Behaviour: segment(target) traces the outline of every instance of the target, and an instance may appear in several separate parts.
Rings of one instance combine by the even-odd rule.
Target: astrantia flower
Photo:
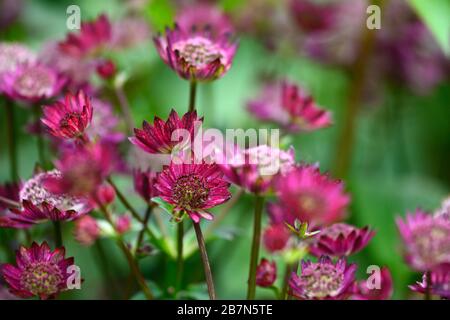
[[[149,169],[145,171],[137,170],[133,170],[134,187],[135,191],[147,202],[157,195],[157,191],[155,187],[155,184],[157,180],[157,173]]]
[[[159,54],[165,63],[171,67],[181,77],[188,80],[203,81],[214,80],[224,75],[230,68],[238,45],[230,40],[230,35],[222,33],[215,37],[207,30],[182,30],[177,26],[172,30],[167,29],[165,36],[158,36],[153,39]]]
[[[220,10],[216,6],[202,3],[201,4],[191,5],[182,8],[175,18],[178,27],[186,32],[195,32],[201,31],[209,33],[215,38],[221,34],[230,34],[234,33],[234,29],[229,18]]]
[[[60,171],[61,175],[60,179],[46,179],[45,184],[46,188],[57,194],[69,194],[74,196],[89,197],[94,197],[98,188],[116,167],[118,162],[117,155],[111,144],[99,141],[97,144],[90,144],[75,148],[74,150],[68,149],[63,151],[61,158],[55,164]]]
[[[263,242],[266,249],[267,250],[272,253],[280,251],[284,249],[287,245],[290,237],[290,233],[284,224],[273,224],[268,226],[265,230],[263,234]]]
[[[107,79],[111,79],[116,73],[116,67],[113,61],[111,60],[106,60],[104,61],[103,61],[98,64],[96,69],[99,76],[100,75],[102,78]]]
[[[272,184],[274,177],[280,174],[283,175],[290,171],[293,168],[295,161],[294,151],[292,147],[287,151],[265,145],[255,147],[242,150],[236,148],[232,155],[220,154],[215,161],[219,164],[227,179],[239,186],[250,192],[260,194],[268,192]]]
[[[429,288],[427,284],[427,276],[425,273],[422,278],[422,282],[418,282],[414,285],[410,285],[409,288],[414,291],[424,294],[429,290],[431,294],[439,296],[446,299],[450,299],[450,264],[442,264],[435,268],[430,274],[431,278],[431,284]]]
[[[318,107],[311,96],[307,94],[295,84],[284,81],[274,83],[270,83],[265,86],[259,98],[248,103],[248,110],[259,119],[265,121],[273,122],[281,126],[285,130],[292,133],[303,131],[313,131],[331,125],[331,113]]]
[[[81,30],[77,33],[69,33],[64,41],[59,43],[59,48],[68,55],[80,58],[90,55],[94,55],[106,47],[111,39],[111,25],[106,15],[102,14],[96,20],[88,22],[83,22],[81,25]]]
[[[442,203],[440,208],[435,211],[434,215],[438,217],[443,217],[449,220],[450,222],[450,197],[449,197],[445,199],[444,199]]]
[[[223,203],[230,199],[231,195],[228,190],[229,184],[223,178],[223,174],[217,165],[204,163],[200,164],[176,164],[172,163],[165,167],[158,177],[157,182],[155,186],[159,193],[159,197],[169,203],[175,205],[175,213],[186,212],[195,223],[199,223],[201,217],[210,220],[214,217],[206,210]]]
[[[309,248],[310,253],[317,257],[324,255],[339,257],[346,256],[356,253],[363,249],[365,247],[375,234],[375,232],[366,227],[359,229],[353,226],[343,223],[337,223],[325,228],[321,229],[319,234],[314,239]]]
[[[175,110],[172,109],[169,116],[168,120],[165,122],[158,117],[154,118],[153,126],[144,120],[143,125],[143,129],[134,129],[135,136],[130,138],[130,142],[139,147],[146,152],[154,154],[159,153],[170,154],[175,147],[181,148],[180,143],[184,138],[182,134],[177,136],[175,130],[180,129],[186,130],[190,134],[190,138],[194,140],[194,130],[195,122],[199,121],[203,121],[203,118],[197,118],[197,114],[195,111],[186,113],[181,119]]]
[[[15,183],[5,183],[7,184],[0,185],[0,197],[7,199],[5,200],[10,200],[15,202],[19,202],[20,200],[19,196],[20,188],[21,188],[19,184]],[[0,200],[0,217],[4,211],[9,208],[9,206]]]
[[[14,70],[4,73],[0,80],[0,91],[7,95],[10,99],[26,101],[26,102],[35,103],[44,99],[48,99],[54,97],[59,93],[66,81],[56,70],[51,67],[38,62],[34,63],[27,63],[18,65]]]
[[[85,132],[89,138],[90,137],[94,139],[99,138],[103,141],[106,141],[112,143],[119,143],[125,139],[125,135],[120,131],[118,127],[119,123],[119,119],[114,113],[111,104],[102,100],[97,99],[93,97],[91,103],[94,107],[93,117],[90,125],[86,128]]]
[[[97,223],[95,219],[89,215],[85,215],[75,221],[74,236],[77,241],[81,244],[87,246],[91,245],[97,240],[100,235],[100,228]]]
[[[12,208],[7,214],[0,218],[0,226],[12,228],[27,228],[35,224],[51,220],[51,221],[72,220],[89,212],[91,208],[86,199],[75,197],[65,194],[54,194],[44,187],[44,182],[48,179],[53,179],[57,180],[61,178],[61,173],[57,170],[53,170],[47,172],[39,173],[24,183],[19,193],[19,200],[22,204],[21,208]]]
[[[67,290],[67,281],[70,275],[68,268],[74,264],[74,258],[65,258],[65,247],[57,248],[53,252],[45,241],[41,246],[34,242],[30,248],[20,247],[16,255],[16,262],[17,266],[10,264],[6,264],[1,267],[3,276],[13,294],[23,298],[28,298],[36,296],[42,299],[47,299],[56,297],[61,292]]]
[[[423,271],[428,271],[443,263],[450,263],[450,221],[444,217],[440,216],[434,216],[417,209],[414,214],[408,213],[405,219],[397,218],[397,225],[406,249],[405,256],[407,263],[416,270]]]
[[[272,286],[276,279],[277,275],[277,270],[276,265],[274,261],[270,262],[266,259],[261,259],[261,260],[256,270],[256,284],[261,287],[268,287]]]
[[[369,279],[363,280],[355,284],[354,288],[354,292],[351,297],[351,299],[360,300],[387,300],[391,298],[393,291],[393,283],[391,274],[388,268],[384,267],[380,270],[379,279],[373,277],[377,275],[372,274]]]
[[[115,225],[116,230],[119,234],[123,234],[127,232],[131,229],[131,217],[128,215],[122,215],[118,217],[117,216],[116,223],[116,227]]]
[[[290,290],[290,294],[299,299],[304,300],[339,300],[347,298],[353,285],[355,273],[357,268],[355,264],[348,264],[343,258],[339,260],[334,264],[332,260],[327,256],[322,256],[317,263],[302,260],[302,268],[300,276],[293,272],[289,281]]]
[[[19,43],[0,42],[0,77],[7,72],[14,71],[18,65],[35,62],[36,56],[29,48]]]
[[[286,175],[281,176],[276,179],[275,186],[275,190],[279,197],[279,204],[284,212],[285,216],[285,221],[292,225],[297,218],[300,221],[315,225],[331,224],[344,218],[346,213],[346,209],[350,201],[349,195],[344,192],[344,187],[342,182],[338,180],[334,180],[327,174],[322,174],[317,166],[313,165],[304,164],[297,166]]]
[[[56,137],[66,139],[78,138],[83,139],[85,130],[91,122],[93,114],[93,109],[90,100],[82,90],[77,95],[73,95],[70,93],[66,94],[65,99],[48,106],[44,106],[43,111],[43,116],[41,119],[42,123],[46,126],[49,133]]]

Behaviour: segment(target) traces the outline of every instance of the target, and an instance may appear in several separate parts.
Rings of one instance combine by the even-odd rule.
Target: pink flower
[[[116,220],[116,230],[119,234],[123,234],[127,232],[131,229],[131,217],[127,215],[120,215]]]
[[[94,110],[91,124],[86,128],[85,132],[87,136],[93,138],[91,139],[96,139],[100,138],[102,141],[106,141],[114,144],[124,141],[125,136],[118,128],[119,123],[119,119],[114,113],[111,104],[99,99],[93,98],[91,103],[94,107]]]
[[[221,34],[230,34],[234,33],[234,29],[229,18],[220,10],[215,6],[208,4],[201,3],[184,7],[176,16],[175,20],[180,30],[187,32],[203,31],[210,34],[214,37],[217,37]]]
[[[287,152],[280,149],[263,145],[252,148],[241,150],[237,146],[231,156],[224,154],[220,154],[215,161],[219,164],[227,179],[239,186],[250,192],[258,194],[263,194],[269,191],[272,186],[272,182],[277,175],[284,175],[293,168],[295,161],[294,151],[291,147]]]
[[[111,39],[111,25],[106,15],[102,14],[96,20],[89,22],[83,22],[81,25],[81,29],[79,33],[69,33],[64,41],[59,43],[59,48],[68,55],[80,58],[90,55],[94,55],[108,45]]]
[[[429,289],[431,294],[439,296],[445,299],[450,299],[450,264],[442,264],[435,268],[430,274],[431,278],[431,284]],[[425,294],[428,289],[427,280],[427,276],[425,273],[422,278],[422,282],[416,282],[416,284],[408,286],[411,290]]]
[[[148,203],[153,197],[157,196],[157,190],[155,186],[157,179],[157,173],[151,170],[144,171],[138,170],[134,170],[133,172],[134,184],[134,188],[137,193]]]
[[[354,279],[355,273],[357,268],[355,264],[347,264],[346,260],[341,258],[334,264],[329,256],[322,256],[317,263],[302,260],[302,269],[300,275],[292,273],[289,283],[290,289],[290,294],[299,299],[304,300],[341,300],[345,299],[350,295]]]
[[[44,106],[43,111],[42,123],[46,126],[49,133],[56,137],[66,139],[79,138],[85,140],[84,136],[84,132],[92,120],[93,110],[90,100],[83,91],[79,91],[77,95],[73,95],[70,93],[66,94],[65,99],[57,102],[49,106]]]
[[[116,73],[116,67],[113,61],[109,60],[105,60],[107,61],[102,61],[102,62],[98,64],[96,69],[98,74],[103,78],[106,79],[111,79]]]
[[[61,193],[84,197],[95,197],[97,189],[101,186],[104,181],[116,167],[118,162],[117,155],[111,144],[99,141],[97,144],[89,144],[73,149],[68,149],[64,150],[62,156],[55,164],[57,168],[61,171],[61,179],[47,179],[44,183],[46,188],[57,194]]]
[[[276,179],[275,186],[275,190],[278,195],[280,208],[284,213],[284,220],[292,225],[296,218],[302,222],[307,222],[312,225],[327,225],[345,218],[346,210],[351,198],[344,191],[344,187],[342,182],[338,180],[334,180],[327,174],[322,174],[316,165],[302,164],[297,166],[286,175],[281,176]]]
[[[365,247],[375,234],[375,232],[366,227],[359,229],[353,226],[343,223],[337,223],[328,227],[321,229],[319,234],[314,239],[309,248],[310,253],[317,257],[324,255],[334,256],[337,257],[348,256],[358,252]]]
[[[369,279],[361,281],[355,284],[354,288],[355,292],[351,297],[351,299],[360,300],[387,300],[391,298],[393,291],[393,283],[391,274],[388,268],[382,267],[379,281],[378,285],[376,282],[370,282],[370,288],[369,285]],[[379,287],[376,286],[379,285]]]
[[[331,31],[334,26],[336,18],[336,4],[332,3],[318,4],[313,1],[305,0],[290,0],[290,10],[296,23],[300,28],[306,32],[312,32]]]
[[[115,189],[109,184],[104,184],[100,186],[99,186],[96,191],[96,199],[105,206],[114,202],[116,194]]]
[[[397,218],[397,225],[406,249],[405,254],[406,261],[411,267],[419,271],[428,271],[443,263],[450,263],[450,221],[442,216],[434,216],[419,209],[417,209],[414,214],[408,213],[405,219]]]
[[[288,132],[294,133],[303,131],[311,131],[330,126],[332,122],[330,112],[323,110],[316,105],[312,97],[308,95],[296,85],[286,81],[282,81],[277,83],[270,83],[265,86],[259,98],[248,103],[248,110],[259,119],[265,121],[273,122],[279,125]]]
[[[190,135],[190,139],[194,139],[194,133],[195,123],[198,121],[203,121],[203,118],[198,118],[196,112],[188,112],[180,119],[176,111],[172,109],[169,116],[168,120],[165,122],[158,117],[155,117],[153,126],[145,121],[143,123],[143,129],[134,128],[135,136],[129,138],[130,142],[147,152],[152,154],[159,153],[170,154],[174,148],[180,144],[184,140],[182,135],[177,136],[176,130],[179,129],[186,130]]]
[[[19,65],[24,64],[33,63],[36,59],[36,55],[27,47],[19,43],[11,42],[0,42],[0,79],[4,73],[7,73],[15,70]]]
[[[186,212],[195,223],[199,223],[201,217],[210,220],[214,217],[206,210],[221,204],[230,199],[231,195],[228,190],[229,184],[223,178],[223,174],[217,165],[213,164],[176,164],[172,163],[168,166],[165,166],[163,171],[159,175],[155,186],[159,193],[159,196],[165,201],[175,206],[175,213],[179,213]]]
[[[70,275],[68,268],[74,264],[74,258],[65,258],[65,247],[57,248],[53,252],[45,241],[41,246],[34,242],[29,249],[21,246],[16,255],[16,262],[17,266],[10,264],[6,264],[1,267],[2,274],[12,293],[22,298],[28,298],[36,296],[42,299],[47,299],[56,297],[61,292],[67,290],[67,282]]]
[[[90,246],[99,238],[100,234],[100,229],[95,219],[88,215],[87,215],[75,220],[74,236],[77,241],[81,244],[85,246]]]
[[[0,185],[0,197],[4,198],[8,200],[11,200],[15,202],[19,202],[20,201],[19,194],[21,186],[17,183],[5,183],[7,184]],[[5,210],[9,208],[9,206],[0,200],[0,218],[4,212]]]
[[[266,228],[263,234],[263,242],[265,247],[269,252],[274,253],[283,250],[287,246],[290,236],[289,232],[284,224],[273,224]]]
[[[18,65],[14,70],[4,73],[0,79],[0,91],[7,95],[10,99],[19,100],[31,103],[36,103],[42,100],[52,98],[59,94],[66,82],[66,78],[62,77],[56,70],[51,67],[38,62],[33,63],[27,63]]]
[[[221,32],[217,36],[213,36],[208,30],[184,30],[176,26],[173,30],[167,29],[165,36],[159,36],[154,38],[154,42],[158,52],[163,61],[175,71],[181,77],[188,80],[203,81],[208,81],[216,79],[224,75],[230,68],[238,45],[230,40],[230,35],[225,33]]]
[[[276,279],[277,275],[277,270],[276,265],[274,261],[270,262],[266,259],[261,259],[261,260],[256,270],[256,284],[261,287],[268,287],[272,286]]]

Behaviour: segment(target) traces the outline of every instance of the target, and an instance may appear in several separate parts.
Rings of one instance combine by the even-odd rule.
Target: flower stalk
[[[216,296],[213,279],[209,261],[203,236],[200,225],[200,223],[196,223],[194,222],[193,224],[197,239],[203,265],[207,284],[208,292],[211,301],[212,300],[216,300]]]

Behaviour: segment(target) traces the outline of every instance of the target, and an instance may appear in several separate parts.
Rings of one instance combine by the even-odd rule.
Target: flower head
[[[128,215],[121,215],[117,217],[116,222],[116,227],[115,225],[116,230],[119,234],[123,234],[127,232],[131,229],[131,223],[132,221],[130,216]]]
[[[444,264],[440,265],[430,272],[431,285],[428,289],[427,276],[425,273],[422,278],[422,282],[416,282],[416,284],[408,286],[411,290],[425,294],[427,290],[429,289],[431,294],[439,296],[445,299],[450,299],[450,264]]]
[[[336,257],[348,256],[358,252],[365,247],[375,234],[375,232],[366,227],[359,229],[353,226],[343,223],[337,223],[322,229],[318,235],[314,239],[309,248],[310,251],[314,256],[319,257],[323,255],[335,256]]]
[[[276,176],[285,174],[293,168],[295,161],[294,151],[292,147],[287,151],[265,145],[258,146],[242,150],[236,147],[231,156],[224,154],[219,154],[216,161],[220,166],[227,179],[239,186],[250,192],[261,194],[269,191],[272,186],[272,182]]]
[[[7,95],[11,99],[20,100],[32,103],[38,102],[44,99],[48,99],[54,97],[59,93],[66,82],[66,79],[59,74],[56,70],[49,66],[38,62],[33,63],[27,63],[21,64],[11,71],[4,73],[0,80],[0,91]]]
[[[213,36],[209,30],[184,30],[177,26],[172,30],[167,29],[165,36],[158,36],[153,39],[159,54],[165,63],[171,67],[181,77],[188,80],[203,81],[207,81],[216,79],[224,75],[230,68],[238,45],[230,40],[230,35],[226,33],[221,33],[217,36]]]
[[[157,190],[155,186],[157,179],[157,173],[149,169],[145,171],[138,170],[134,170],[133,172],[134,184],[134,188],[137,193],[147,202],[157,195]]]
[[[4,264],[1,269],[3,276],[13,294],[23,298],[28,298],[36,296],[42,299],[53,298],[61,292],[67,290],[67,281],[70,275],[68,268],[74,264],[74,258],[65,258],[65,251],[64,247],[58,248],[52,251],[46,242],[39,245],[34,241],[30,248],[20,247],[16,255],[16,266],[9,264]]]
[[[284,220],[288,223],[292,225],[296,219],[303,222],[307,222],[312,225],[317,225],[330,224],[342,219],[346,214],[345,210],[349,203],[350,197],[343,191],[344,187],[342,182],[338,180],[334,180],[327,174],[322,174],[317,166],[313,165],[303,164],[297,166],[286,175],[277,178],[275,184],[275,190],[279,197],[280,208],[284,213]]]
[[[170,154],[175,147],[179,147],[181,141],[183,141],[183,137],[178,130],[186,130],[190,134],[190,139],[194,139],[194,132],[196,121],[203,121],[203,118],[198,119],[196,111],[186,113],[181,119],[175,110],[172,109],[169,116],[168,120],[165,122],[158,117],[154,118],[153,126],[144,120],[143,125],[143,129],[134,129],[135,136],[130,138],[131,143],[139,147],[146,152],[154,154],[159,153]]]
[[[210,220],[214,217],[206,210],[221,204],[230,199],[231,195],[228,190],[229,184],[223,178],[223,174],[217,165],[204,163],[200,164],[175,164],[172,162],[169,166],[165,166],[164,170],[159,175],[155,186],[158,191],[161,198],[167,202],[174,205],[176,212],[186,212],[195,223],[199,222],[201,217]]]
[[[397,225],[404,244],[406,248],[405,257],[408,264],[415,269],[421,271],[428,271],[443,263],[450,263],[450,221],[442,216],[434,216],[418,209],[414,214],[408,213],[405,219],[397,218]]]
[[[273,122],[280,125],[285,130],[293,133],[303,131],[313,131],[331,125],[331,113],[318,107],[311,96],[308,95],[296,85],[285,81],[277,83],[270,83],[265,86],[261,95],[258,99],[248,102],[248,110],[259,119],[265,121]]]
[[[89,144],[73,149],[64,150],[62,156],[55,164],[61,173],[60,179],[47,179],[44,183],[46,188],[57,194],[69,194],[74,196],[89,197],[95,197],[97,190],[113,170],[116,169],[118,161],[116,152],[111,144],[100,141],[95,144]]]
[[[94,110],[91,123],[85,130],[86,135],[94,139],[99,137],[102,141],[106,141],[112,143],[118,143],[124,140],[125,135],[118,129],[119,119],[114,113],[111,105],[105,101],[93,98],[91,103],[94,107]]]
[[[375,279],[375,283],[370,283],[370,286],[368,285],[370,280],[363,280],[357,283],[355,283],[354,290],[355,291],[351,298],[357,300],[387,300],[391,298],[393,291],[393,283],[391,274],[388,268],[384,267],[381,270],[379,280]]]
[[[75,222],[74,237],[81,244],[87,246],[91,245],[97,240],[100,235],[100,228],[97,223],[95,219],[89,215],[86,215],[74,221]]]
[[[270,262],[266,259],[261,259],[256,271],[256,284],[261,287],[268,287],[272,286],[276,279],[277,275],[277,270],[276,265],[274,261]]]
[[[263,242],[264,246],[268,251],[272,253],[280,251],[284,249],[287,245],[290,237],[290,233],[284,224],[270,224],[265,230],[263,234]]]
[[[106,15],[102,14],[96,20],[82,23],[80,32],[78,34],[74,33],[69,33],[64,41],[59,43],[59,48],[68,55],[80,58],[90,55],[94,55],[111,41],[111,25]]]
[[[0,42],[0,77],[4,74],[15,70],[18,65],[30,63],[34,62],[36,59],[36,55],[28,48],[20,43],[16,43]]]
[[[351,288],[353,284],[356,268],[356,264],[349,264],[342,258],[334,264],[329,256],[322,256],[317,263],[302,260],[302,269],[300,275],[293,273],[289,282],[291,293],[296,298],[304,300],[338,300],[345,299],[351,292]]]
[[[73,95],[70,93],[66,94],[65,99],[61,101],[58,101],[49,106],[44,106],[43,111],[42,123],[47,127],[49,133],[56,137],[65,139],[80,138],[84,136],[84,132],[92,120],[93,110],[90,100],[82,90],[77,95]]]

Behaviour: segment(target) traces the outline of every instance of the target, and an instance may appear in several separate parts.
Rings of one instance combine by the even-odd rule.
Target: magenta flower
[[[181,148],[180,144],[183,140],[183,135],[177,136],[175,130],[180,129],[186,130],[190,134],[190,138],[194,140],[194,133],[195,123],[198,121],[203,121],[203,118],[198,118],[196,111],[187,113],[180,119],[176,111],[172,109],[169,116],[168,120],[165,122],[158,117],[155,117],[153,126],[144,120],[143,125],[143,129],[134,129],[135,136],[129,138],[130,142],[147,152],[153,154],[159,153],[170,154],[175,147]]]
[[[296,23],[299,27],[301,29],[306,32],[312,32],[331,31],[335,24],[337,7],[334,3],[319,4],[309,0],[290,0],[290,10]]]
[[[214,37],[217,37],[221,34],[230,34],[234,33],[234,29],[228,16],[226,15],[214,5],[201,3],[184,7],[176,16],[175,20],[180,30],[187,32],[203,31],[210,34]]]
[[[74,258],[65,258],[65,247],[58,248],[52,251],[46,242],[39,245],[34,241],[30,248],[20,247],[16,255],[16,266],[9,264],[4,264],[1,268],[2,274],[12,293],[22,298],[28,298],[36,296],[42,299],[47,299],[56,297],[61,292],[67,290],[67,282],[69,277],[68,268],[74,264]]]
[[[250,192],[257,194],[263,194],[269,191],[272,186],[272,182],[277,175],[283,175],[290,171],[293,167],[295,163],[295,157],[293,147],[286,151],[265,145],[259,146],[242,150],[236,147],[232,154],[233,155],[221,154],[216,158],[216,163],[220,164],[222,170],[228,180]]]
[[[422,278],[422,282],[416,282],[416,284],[408,286],[412,290],[424,294],[426,293],[428,289],[429,289],[431,294],[439,296],[444,299],[450,299],[450,264],[442,264],[435,268],[430,274],[431,278],[431,284],[429,288],[427,283],[427,276],[425,273]]]
[[[265,230],[263,234],[263,242],[264,246],[269,253],[274,253],[282,250],[286,248],[290,237],[290,233],[284,224],[270,224]]]
[[[391,298],[393,291],[393,283],[391,274],[388,268],[382,267],[380,277],[378,285],[376,282],[370,284],[370,289],[368,285],[368,280],[363,280],[355,283],[354,290],[354,294],[352,294],[351,299],[360,300],[387,300]]]
[[[154,38],[154,42],[158,52],[163,61],[175,71],[181,77],[188,80],[203,81],[209,81],[222,77],[231,67],[232,61],[237,49],[237,44],[230,40],[230,35],[222,32],[215,38],[209,30],[183,30],[176,26],[173,30],[167,29],[165,36],[159,36]]]
[[[17,183],[5,183],[7,184],[0,185],[0,197],[16,202],[20,202],[19,194],[21,186]],[[10,207],[0,200],[0,218],[4,212],[5,211]]]
[[[408,213],[405,219],[397,218],[397,225],[401,236],[405,246],[405,258],[407,263],[413,268],[419,271],[428,271],[443,263],[450,263],[450,221],[442,216],[434,216],[419,209],[418,208],[414,214]]]
[[[275,190],[279,197],[279,204],[280,208],[284,213],[284,220],[292,225],[296,219],[302,222],[307,222],[312,225],[326,225],[341,220],[345,217],[347,207],[350,201],[350,197],[344,191],[344,187],[342,182],[338,180],[334,180],[327,174],[322,174],[317,166],[313,165],[303,164],[297,166],[286,175],[281,176],[276,179],[275,186]]]
[[[302,260],[302,268],[300,276],[293,272],[289,281],[290,290],[290,294],[299,299],[304,300],[341,300],[345,299],[350,295],[354,279],[355,273],[357,268],[355,264],[347,264],[346,260],[341,258],[334,264],[329,256],[322,256],[317,263]]]
[[[274,261],[270,262],[266,259],[262,258],[257,268],[256,273],[256,284],[261,287],[268,287],[272,286],[275,281],[277,277],[277,270],[276,265]]]
[[[116,230],[119,234],[123,234],[127,232],[131,229],[131,223],[132,221],[130,216],[128,215],[121,215],[119,216],[118,216],[115,223],[116,223],[116,227],[115,225]]]
[[[133,172],[134,184],[134,188],[137,193],[141,196],[144,201],[149,202],[153,197],[157,196],[157,190],[155,186],[157,179],[157,173],[149,169],[145,171],[138,170],[134,170]]]
[[[223,174],[217,165],[204,163],[200,164],[176,164],[172,163],[168,166],[165,166],[163,171],[159,175],[155,186],[159,193],[159,197],[169,203],[175,205],[175,214],[186,212],[195,223],[199,223],[201,218],[210,220],[214,217],[206,210],[223,203],[229,200],[231,196],[230,192],[228,191],[229,185],[223,178]]]
[[[74,236],[77,241],[81,244],[85,246],[90,246],[99,238],[100,234],[100,228],[97,223],[95,219],[89,215],[85,215],[76,220],[75,221]]]
[[[94,144],[90,144],[75,148],[74,150],[70,149],[64,150],[62,156],[55,164],[57,168],[61,171],[61,177],[58,179],[47,179],[43,182],[46,188],[56,194],[68,194],[80,197],[92,197],[96,198],[96,193],[98,189],[113,170],[117,168],[118,158],[112,144],[101,142]],[[91,199],[97,201],[101,201],[98,199]]]
[[[95,106],[91,123],[85,130],[86,135],[94,139],[99,138],[103,141],[106,141],[115,144],[121,142],[125,139],[125,135],[119,130],[119,119],[114,113],[111,104],[99,99],[93,98],[91,102],[92,105]]]
[[[111,60],[105,60],[107,61],[103,61],[98,64],[96,70],[99,76],[100,75],[102,78],[107,79],[111,79],[116,73],[116,67],[113,61]]]
[[[82,23],[80,32],[78,34],[74,33],[69,33],[64,41],[59,43],[59,48],[68,55],[80,58],[90,55],[94,55],[103,49],[108,45],[111,40],[111,25],[106,15],[102,14],[96,20]]]
[[[295,84],[285,81],[281,81],[277,83],[270,83],[265,86],[259,98],[248,103],[248,109],[254,116],[263,121],[273,122],[279,125],[286,131],[291,133],[311,131],[330,126],[332,122],[330,112],[324,110],[318,107],[311,96],[308,95]]]
[[[328,227],[321,229],[319,234],[314,239],[309,248],[310,253],[317,257],[324,255],[334,256],[337,257],[348,256],[358,252],[363,249],[374,236],[375,232],[366,227],[359,229],[353,226],[343,223],[337,223]]]
[[[43,112],[42,123],[46,126],[49,133],[56,137],[66,139],[79,138],[85,141],[84,132],[92,120],[93,110],[90,100],[83,91],[79,91],[76,96],[70,93],[66,94],[65,99],[57,102],[49,106],[43,106]]]
[[[9,42],[0,42],[0,79],[4,73],[7,73],[15,70],[19,65],[24,64],[33,63],[36,59],[36,55],[27,47],[19,43]]]
[[[66,78],[62,77],[56,70],[51,67],[38,62],[33,63],[27,63],[18,65],[14,70],[4,73],[0,79],[0,92],[2,92],[11,99],[16,100],[20,100],[31,103],[35,103],[45,99],[52,98],[59,94],[59,93],[66,82]]]

